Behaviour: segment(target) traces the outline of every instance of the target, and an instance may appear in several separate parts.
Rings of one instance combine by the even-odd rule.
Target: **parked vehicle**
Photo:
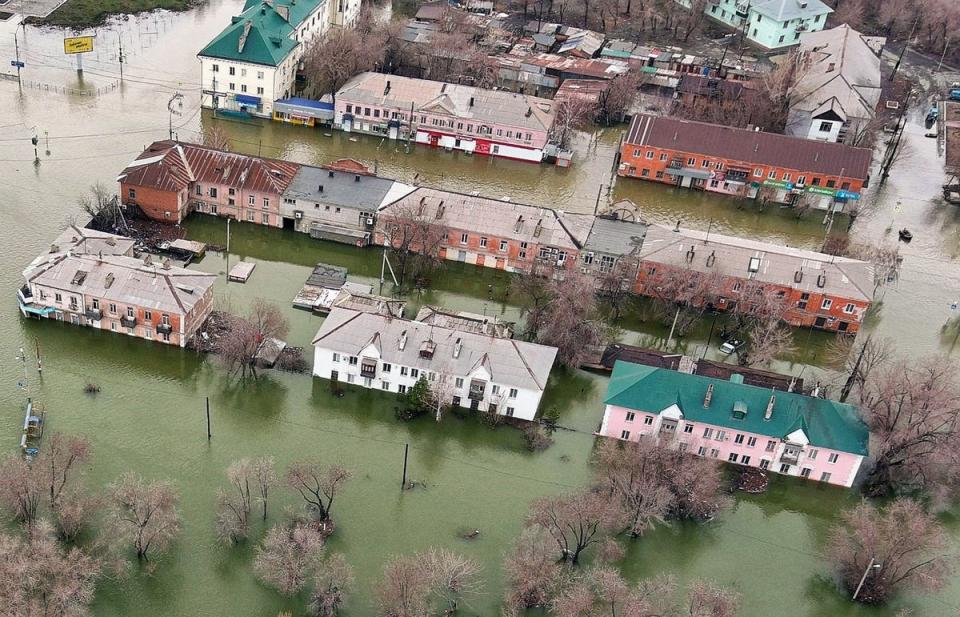
[[[745,343],[742,340],[733,338],[735,339],[730,339],[724,342],[719,348],[721,352],[727,355],[731,354],[737,351],[743,347]]]
[[[899,231],[899,239],[907,243],[908,243],[912,240],[913,236],[912,232],[911,232],[906,228],[904,228]]]
[[[933,106],[928,112],[926,118],[926,122],[929,123],[936,121],[939,115],[939,110],[937,106]]]
[[[948,97],[949,100],[954,101],[960,101],[960,88],[955,88],[950,90]]]

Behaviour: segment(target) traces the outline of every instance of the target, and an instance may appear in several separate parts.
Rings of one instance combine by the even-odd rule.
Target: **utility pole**
[[[183,101],[183,96],[179,91],[172,95],[168,102],[169,120],[169,139],[173,141],[174,137],[172,119],[174,115],[180,116],[183,114],[178,110],[182,109]],[[179,102],[179,109],[174,109],[173,102]]]
[[[939,63],[938,62],[937,72],[941,71],[944,59],[947,52],[951,37],[949,33],[945,39],[944,49],[941,56]]]
[[[119,57],[120,75],[121,83],[123,80],[123,70],[124,58],[122,42],[122,33],[118,31],[119,49]]]
[[[208,441],[210,441],[212,436],[211,432],[210,409],[210,404],[209,397],[206,397],[206,411],[207,433]]]
[[[409,443],[405,444],[404,457],[402,479],[402,483],[401,488],[403,491],[406,487],[407,481],[407,465],[408,461]]]
[[[919,20],[919,15],[913,25],[910,34],[905,41],[891,74],[890,81],[893,81],[898,70],[901,64],[902,59],[909,44],[912,39]]]
[[[875,563],[875,558],[871,557],[870,561],[862,576],[856,589],[852,597],[852,600],[855,601],[861,590],[870,571],[874,569],[880,569],[881,565],[880,563]]]
[[[15,48],[15,55],[16,59],[14,62],[14,66],[16,67],[17,71],[18,86],[22,89],[21,69],[25,65],[20,61],[19,51],[19,47],[17,33],[18,28],[14,30]]]

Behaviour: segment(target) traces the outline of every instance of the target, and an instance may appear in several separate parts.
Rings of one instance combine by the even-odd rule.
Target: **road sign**
[[[64,39],[64,50],[65,54],[76,54],[92,52],[94,48],[94,36],[82,36],[80,37],[69,37]]]
[[[10,65],[16,68],[21,69],[25,67],[25,63],[21,61],[13,60]]]

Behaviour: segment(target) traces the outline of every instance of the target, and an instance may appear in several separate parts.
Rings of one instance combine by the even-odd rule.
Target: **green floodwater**
[[[398,179],[581,212],[593,211],[599,184],[607,185],[619,127],[579,136],[574,167],[563,169],[416,148],[409,154],[382,140],[270,123],[221,122],[198,110],[196,49],[229,22],[243,0],[212,0],[182,15],[158,14],[114,22],[99,37],[81,78],[62,54],[62,33],[30,27],[20,33],[20,52],[27,63],[22,94],[14,81],[0,79],[0,207],[0,434],[13,452],[23,417],[17,347],[39,344],[46,368],[42,382],[31,376],[32,393],[48,406],[51,430],[88,434],[96,451],[86,484],[98,490],[127,470],[175,483],[181,495],[184,532],[155,571],[101,584],[92,611],[96,617],[274,616],[280,610],[302,611],[302,600],[287,600],[256,582],[251,571],[252,545],[226,549],[216,545],[213,529],[215,493],[228,463],[242,457],[272,454],[281,470],[293,459],[309,456],[349,465],[356,473],[335,509],[338,526],[329,549],[344,552],[357,571],[357,591],[350,597],[349,617],[373,617],[371,589],[389,556],[440,545],[459,550],[483,564],[485,587],[466,613],[494,617],[503,590],[499,566],[532,498],[581,486],[587,479],[606,376],[554,371],[542,407],[557,410],[562,426],[551,449],[533,455],[525,451],[518,432],[448,416],[440,425],[427,418],[408,424],[393,419],[393,400],[375,392],[349,390],[343,399],[332,398],[323,380],[268,371],[257,382],[230,380],[216,363],[181,350],[63,324],[21,320],[13,297],[24,265],[47,247],[67,218],[78,216],[77,197],[96,180],[113,186],[117,173],[151,141],[166,138],[170,121],[182,139],[195,139],[210,122],[222,123],[237,150],[316,164],[353,156]],[[737,497],[736,507],[706,526],[673,525],[630,543],[622,567],[631,578],[670,572],[684,581],[705,576],[742,591],[744,617],[765,617],[788,612],[799,617],[858,616],[891,617],[903,606],[918,616],[936,617],[960,613],[960,587],[955,578],[940,594],[906,594],[886,608],[853,607],[835,588],[820,554],[826,531],[840,510],[857,502],[856,493],[775,477],[767,495]],[[904,225],[914,231],[914,241],[901,249],[905,259],[902,276],[873,311],[867,330],[894,338],[899,351],[911,356],[953,352],[960,331],[947,306],[960,297],[960,212],[936,198],[943,176],[936,140],[923,139],[923,104],[911,112],[905,137],[914,152],[906,170],[896,168],[885,188],[875,187],[852,232],[861,241],[880,242]],[[278,302],[291,318],[290,344],[306,347],[322,320],[288,305],[316,261],[348,266],[351,279],[376,284],[381,261],[375,252],[316,242],[302,235],[240,224],[233,226],[230,264],[243,257],[259,263],[247,285],[218,283],[219,302],[239,310],[258,295]],[[817,217],[796,221],[790,212],[638,181],[621,181],[600,202],[631,198],[648,220],[736,234],[811,248],[819,245],[825,231]],[[432,290],[409,300],[518,318],[504,274],[451,264],[434,278]],[[798,351],[775,368],[816,379],[829,336],[808,331],[797,333]],[[668,327],[646,318],[643,305],[624,319],[624,342],[664,345]],[[224,222],[194,217],[188,223],[189,237],[224,244]],[[124,40],[126,82],[97,96],[77,93],[117,82],[117,36]],[[411,445],[410,476],[425,487],[400,493],[403,444]],[[271,506],[271,524],[296,503],[288,491],[278,490]],[[710,333],[705,322],[676,345],[694,353]],[[15,20],[0,23],[0,55],[11,58]],[[222,274],[228,267],[225,257],[212,253],[193,267]],[[181,114],[170,118],[166,101],[178,89],[186,96]],[[213,439],[207,443],[203,401],[211,397]],[[956,550],[960,531],[954,515],[944,516]],[[41,164],[34,166],[30,136],[39,134]],[[459,540],[459,530],[481,529],[476,541]],[[96,397],[81,393],[88,381],[101,385]],[[69,94],[44,89],[43,84],[73,88]],[[716,357],[715,337],[707,357]]]

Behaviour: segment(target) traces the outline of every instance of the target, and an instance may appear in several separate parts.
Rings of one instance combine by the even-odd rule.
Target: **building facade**
[[[313,375],[317,377],[403,395],[423,377],[446,404],[526,420],[534,419],[557,352],[557,348],[490,336],[376,314],[334,308],[325,320],[313,340],[315,350]]]
[[[555,272],[576,268],[580,251],[592,223],[592,216],[569,214],[550,209],[421,187],[380,209],[376,229],[376,244],[384,246],[407,247],[416,252],[429,251],[444,259],[515,272],[529,272],[539,267]]]
[[[603,418],[598,435],[628,441],[651,439],[663,447],[675,448],[724,462],[846,487],[852,486],[868,450],[868,430],[852,406],[824,399],[743,384],[739,374],[723,380],[619,361],[615,365],[608,387]]]
[[[116,235],[68,229],[51,247],[50,252],[35,259],[23,273],[25,283],[18,293],[19,308],[24,316],[53,319],[183,347],[203,324],[213,307],[213,286],[217,275],[171,266],[168,261],[154,263],[149,255],[143,259],[133,257],[133,240]],[[84,239],[79,242],[69,240],[79,235]]]
[[[153,143],[118,176],[121,200],[126,205],[139,207],[149,218],[178,225],[191,211],[195,211],[273,227],[283,227],[281,208],[283,195],[301,168],[300,164],[221,151],[201,145],[169,141]]]
[[[644,114],[635,115],[620,151],[618,175],[742,197],[768,199],[786,204],[832,211],[843,211],[849,202],[861,200],[863,189],[869,185],[872,150],[764,132]]]
[[[233,17],[231,23],[199,52],[202,91],[201,105],[208,108],[263,117],[272,117],[274,102],[294,96],[297,71],[306,46],[326,33],[332,22],[347,24],[355,22],[361,0],[247,0],[240,15]]]
[[[553,101],[515,93],[377,73],[363,73],[351,79],[336,93],[334,126],[348,132],[359,132],[379,135],[392,139],[404,139],[433,147],[540,163],[544,158],[554,120]]]
[[[825,25],[827,16],[834,11],[820,0],[711,0],[705,3],[704,12],[713,19],[731,28],[743,32],[748,40],[766,49],[779,49],[798,44],[803,33],[821,30]],[[691,4],[690,0],[674,0],[690,9]]]

